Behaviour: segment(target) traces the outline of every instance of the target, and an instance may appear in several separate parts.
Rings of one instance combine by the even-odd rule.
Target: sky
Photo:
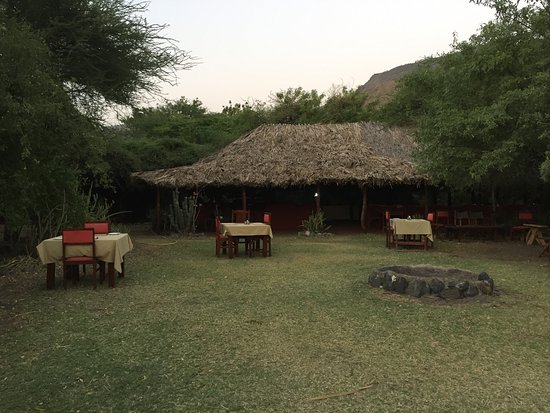
[[[163,98],[173,100],[185,97],[190,100],[198,98],[209,111],[220,112],[231,100],[232,104],[258,101],[269,102],[270,95],[289,88],[315,89],[322,94],[343,86],[353,89],[367,82],[373,74],[383,72],[400,65],[450,51],[454,32],[460,40],[466,40],[495,15],[488,7],[471,4],[465,0],[151,0],[144,16],[149,23],[169,25],[162,34],[177,41],[177,46],[196,58],[198,64],[191,69],[179,71],[177,85],[161,84]],[[153,106],[163,100],[147,101],[147,106]]]

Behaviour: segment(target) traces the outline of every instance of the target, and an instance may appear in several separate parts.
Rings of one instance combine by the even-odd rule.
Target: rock
[[[370,275],[368,279],[368,284],[376,288],[380,287],[383,281],[383,277],[381,277],[379,273],[375,272],[371,274]]]
[[[493,287],[492,283],[486,280],[483,280],[481,283],[480,288],[482,293],[486,295],[493,295],[494,288]]]
[[[487,282],[490,286],[490,290],[492,291],[488,294],[491,295],[494,289],[494,282],[492,278],[485,272],[481,272],[478,276],[478,280],[480,281]]]
[[[408,285],[408,282],[406,278],[402,276],[394,276],[392,281],[394,290],[399,293],[405,293],[406,290]]]
[[[459,298],[464,298],[465,296],[465,294],[468,289],[470,285],[468,281],[463,281],[456,284],[456,288],[458,292]]]
[[[473,284],[469,284],[468,287],[464,293],[464,296],[467,297],[473,297],[478,295],[479,293],[479,289]]]
[[[393,280],[392,274],[388,273],[385,273],[382,286],[386,291],[394,291]]]
[[[442,292],[445,288],[445,286],[444,282],[436,278],[433,278],[430,283],[429,287],[432,294],[438,294]]]
[[[418,279],[414,279],[409,285],[409,289],[408,287],[409,294],[413,296],[418,298],[422,296],[422,295],[429,294],[430,290],[430,289],[428,285],[425,280]]]

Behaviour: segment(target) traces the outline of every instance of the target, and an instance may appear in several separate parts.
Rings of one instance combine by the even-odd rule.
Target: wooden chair
[[[219,217],[215,217],[216,240],[216,256],[220,258],[220,253],[227,254],[227,250],[229,247],[229,238],[221,233],[221,221]],[[238,255],[238,244],[236,241],[233,245],[235,255]]]
[[[232,222],[237,223],[243,223],[250,220],[250,210],[232,210]]]
[[[390,222],[391,214],[389,210],[385,210],[385,225],[384,230],[385,228],[386,242],[386,248],[390,248],[395,245],[394,238],[393,228],[391,226]]]
[[[269,212],[264,212],[263,215],[263,223],[271,226],[271,213]],[[271,239],[268,235],[268,237],[264,238],[266,240],[266,244],[267,252],[268,256],[271,256]]]
[[[93,228],[95,232],[95,234],[108,234],[110,231],[110,222],[108,221],[86,221],[84,224],[84,228]]]
[[[96,235],[99,234],[108,234],[110,231],[110,222],[106,220],[99,220],[95,221],[86,221],[84,224],[84,228],[90,228],[94,229]],[[105,262],[99,260],[99,266],[98,270],[100,274],[100,283],[102,283],[105,277]],[[124,277],[124,262],[121,263],[122,269],[122,273],[121,271],[120,277]],[[83,271],[85,274],[85,265],[83,265]]]
[[[71,267],[76,267],[77,272],[80,265],[91,264],[94,289],[97,289],[96,270],[98,263],[95,250],[95,232],[93,228],[82,228],[80,229],[62,229],[62,247],[63,279],[63,285],[66,289],[66,281],[69,274],[68,269]],[[72,252],[76,246],[78,249],[78,253]]]
[[[510,239],[512,240],[515,234],[519,232],[520,240],[523,240],[530,228],[523,225],[535,222],[534,221],[534,214],[530,211],[519,211],[517,214],[517,225],[511,227],[510,234]]]

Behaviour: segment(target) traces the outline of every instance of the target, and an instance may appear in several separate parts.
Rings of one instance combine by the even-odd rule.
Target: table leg
[[[115,274],[114,263],[110,262],[109,264],[108,262],[108,281],[110,289],[115,287],[114,272]]]
[[[228,258],[233,258],[233,238],[232,236],[228,236]]]
[[[262,245],[262,253],[263,257],[267,257],[267,240],[268,236],[266,235],[263,236]]]
[[[47,265],[46,278],[46,288],[49,289],[55,289],[55,263],[48,263]]]

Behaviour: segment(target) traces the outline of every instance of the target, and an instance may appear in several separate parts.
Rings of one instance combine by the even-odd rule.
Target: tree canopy
[[[384,116],[393,122],[416,127],[419,146],[418,162],[432,177],[456,188],[463,188],[482,183],[493,185],[506,185],[518,180],[526,183],[549,178],[548,171],[550,144],[549,134],[550,72],[548,53],[550,38],[550,10],[547,1],[528,1],[522,6],[512,1],[475,1],[495,8],[497,19],[483,26],[479,33],[465,42],[455,43],[453,51],[438,57],[426,59],[416,71],[407,76],[400,82],[396,96],[385,108]]]
[[[0,199],[0,216],[6,225],[5,236],[16,235],[23,226],[31,226],[31,243],[42,236],[57,234],[61,225],[81,223],[87,212],[87,194],[91,185],[109,186],[105,135],[97,121],[102,109],[114,104],[135,105],[143,92],[155,93],[156,81],[169,80],[174,70],[192,64],[188,55],[161,36],[162,26],[151,25],[139,15],[146,3],[134,3],[122,0],[48,0],[39,2],[27,0],[0,0],[0,155],[0,192],[5,195]]]

